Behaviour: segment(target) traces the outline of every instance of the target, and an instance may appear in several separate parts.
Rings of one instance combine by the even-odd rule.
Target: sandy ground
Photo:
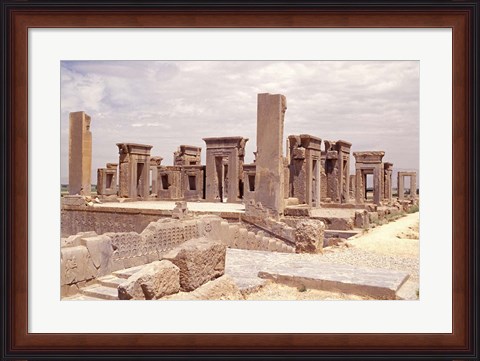
[[[375,228],[353,237],[347,243],[348,247],[329,247],[324,249],[324,253],[319,257],[328,262],[349,264],[361,267],[367,267],[389,269],[404,271],[410,274],[409,286],[415,289],[419,289],[419,212],[409,214],[397,220]],[[353,295],[315,290],[300,290],[296,288],[278,284],[270,283],[259,290],[247,296],[248,300],[362,300],[369,299]]]
[[[417,212],[405,216],[397,220],[381,226],[371,229],[364,233],[355,236],[349,239],[349,244],[357,248],[384,255],[391,255],[419,258],[419,213]]]

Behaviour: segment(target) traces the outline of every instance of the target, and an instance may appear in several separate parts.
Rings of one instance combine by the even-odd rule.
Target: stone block
[[[322,252],[323,245],[324,231],[325,227],[322,221],[315,220],[302,220],[297,223],[295,231],[295,249],[296,253],[318,253]]]
[[[79,291],[79,289],[77,285],[76,284],[72,284],[70,285],[62,285],[61,288],[61,297],[69,297],[74,295],[78,293]]]
[[[220,239],[223,243],[228,244],[229,242],[229,225],[227,221],[222,221],[220,224],[220,228],[219,241]]]
[[[89,256],[87,248],[83,246],[77,246],[75,247],[66,247],[61,249],[61,285],[67,285],[77,283],[93,277],[95,273],[91,266],[91,260]]]
[[[82,244],[87,248],[93,263],[98,272],[98,276],[103,276],[108,274],[112,272],[111,265],[114,251],[110,237],[103,235],[99,235],[101,236],[85,237],[81,239]]]
[[[255,241],[253,247],[254,250],[263,250],[263,243],[262,245],[263,236],[262,236],[257,233],[255,236]]]
[[[80,232],[75,235],[72,235],[68,237],[64,240],[63,239],[61,247],[74,247],[82,245],[81,240],[82,238],[95,236],[98,234],[94,231],[89,231],[87,232]]]
[[[245,228],[239,228],[239,237],[238,242],[237,242],[235,247],[238,248],[243,249],[247,249],[248,245],[248,230]]]
[[[166,297],[169,300],[243,300],[244,298],[241,293],[239,288],[233,280],[228,275],[224,275],[216,279],[208,282],[191,292],[182,292]]]
[[[118,297],[123,300],[134,299],[148,299],[146,300],[156,299],[178,292],[180,289],[180,269],[172,263],[166,260],[162,260],[148,264],[139,271],[135,273],[118,286]]]
[[[180,269],[180,286],[182,291],[191,291],[208,281],[216,278],[224,274],[225,268],[226,247],[218,241],[213,241],[204,237],[187,241],[178,247],[170,251],[162,258],[170,261]]]
[[[221,223],[223,220],[222,218],[215,216],[208,216],[206,217],[202,217],[201,221],[198,224],[199,233],[199,237],[205,237],[211,240],[221,240]]]
[[[360,228],[365,228],[363,229],[369,228],[370,223],[368,213],[366,210],[361,210],[363,211],[356,211],[355,214],[355,219],[354,221],[355,227]]]
[[[285,216],[300,217],[311,217],[311,208],[307,206],[290,206],[285,208],[284,212]]]
[[[256,245],[256,236],[254,232],[250,231],[248,233],[247,245],[247,249],[250,250],[254,250]]]
[[[73,206],[85,206],[85,200],[83,196],[79,195],[66,195],[61,198],[62,201],[61,202],[62,205]]]
[[[379,217],[377,212],[368,212],[369,222],[372,223],[378,223],[379,221]]]
[[[269,238],[268,241],[267,249],[272,252],[277,250],[277,243],[275,239]]]
[[[228,245],[233,248],[238,248],[237,244],[239,243],[239,227],[236,225],[229,225]]]

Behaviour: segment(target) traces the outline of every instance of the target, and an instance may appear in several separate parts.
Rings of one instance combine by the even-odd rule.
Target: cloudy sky
[[[413,61],[169,61],[62,61],[61,67],[61,181],[68,184],[68,136],[69,112],[83,110],[92,117],[91,129],[93,137],[92,183],[96,185],[96,169],[108,162],[118,162],[117,142],[133,142],[153,145],[152,154],[164,157],[162,164],[172,165],[173,153],[180,144],[201,146],[203,163],[205,159],[205,144],[201,138],[220,136],[241,136],[249,138],[246,149],[246,163],[251,162],[256,148],[256,102],[258,93],[284,94],[287,99],[284,138],[291,134],[308,134],[331,140],[343,139],[352,143],[352,151],[385,150],[384,161],[392,162],[396,170],[418,170],[419,160],[419,62]],[[353,155],[351,163],[354,170]]]

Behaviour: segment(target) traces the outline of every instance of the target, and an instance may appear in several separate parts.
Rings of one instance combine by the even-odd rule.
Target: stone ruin
[[[185,288],[185,277],[191,280],[195,275],[186,276],[179,262],[173,262],[179,254],[195,254],[195,246],[215,248],[209,241],[233,248],[279,252],[316,253],[322,251],[325,233],[331,229],[346,230],[365,228],[400,211],[405,211],[418,202],[416,172],[398,172],[398,198],[393,198],[392,185],[393,164],[383,161],[384,151],[354,151],[355,174],[350,174],[350,156],[352,144],[344,140],[323,140],[310,134],[288,135],[284,149],[284,126],[287,104],[285,96],[278,94],[257,94],[257,146],[254,163],[244,165],[246,138],[240,136],[204,138],[206,146],[206,165],[201,164],[201,147],[181,144],[174,153],[173,165],[163,165],[161,156],[151,156],[152,145],[129,143],[118,143],[119,163],[110,163],[97,171],[97,194],[101,200],[175,200],[177,205],[169,218],[150,223],[142,232],[109,232],[99,235],[94,232],[83,232],[62,240],[62,296],[71,295],[90,282],[126,268],[151,264],[127,285],[118,288],[120,298],[158,298]],[[68,207],[84,206],[82,198],[90,193],[91,142],[90,117],[83,112],[70,113],[70,143],[69,196],[64,197],[62,204]],[[231,224],[216,215],[198,216],[189,212],[186,201],[245,203],[245,211],[240,218],[244,225]],[[356,216],[348,220],[312,217],[312,208],[354,208]],[[166,293],[156,294],[149,285],[159,272],[170,276]],[[369,197],[367,178],[373,175],[373,197]],[[406,195],[404,177],[410,177],[410,191]],[[221,271],[215,277],[211,275],[197,282],[197,286],[220,275]]]
[[[68,191],[70,195],[91,195],[91,173],[92,151],[92,134],[90,130],[91,117],[82,111],[70,113],[69,118],[69,178]]]
[[[206,165],[201,164],[201,147],[181,144],[174,153],[173,165],[162,165],[163,157],[150,155],[151,145],[128,143],[118,143],[119,163],[110,163],[97,171],[97,194],[104,200],[115,200],[115,196],[132,200],[160,200],[247,203],[251,200],[262,205],[275,220],[285,215],[284,209],[290,205],[301,205],[312,208],[336,206],[350,208],[354,207],[361,208],[370,203],[378,206],[394,203],[392,185],[393,163],[383,161],[384,151],[353,151],[355,162],[355,174],[350,175],[350,164],[352,144],[344,140],[325,140],[309,134],[288,135],[284,151],[284,123],[287,106],[285,96],[278,94],[258,94],[257,105],[257,148],[254,163],[244,164],[246,137],[226,137],[204,138],[206,146]],[[91,144],[90,117],[83,112],[70,113],[70,171],[69,194],[88,195],[90,187]],[[416,200],[416,172],[398,172],[398,200]],[[368,198],[367,179],[369,175],[373,175],[373,199]],[[411,177],[411,191],[405,196],[404,177]]]
[[[190,291],[211,279],[223,274],[226,247],[243,249],[290,253],[295,252],[295,247],[286,242],[265,236],[262,232],[255,233],[240,225],[230,224],[218,216],[209,215],[192,218],[186,217],[188,211],[180,201],[176,208],[181,215],[152,222],[140,233],[132,232],[109,232],[99,235],[94,232],[82,232],[62,239],[61,250],[61,281],[62,297],[74,295],[84,288],[115,272],[152,263],[175,276],[172,266],[164,263],[160,265],[154,262],[168,260],[180,268],[180,289]],[[207,275],[198,277],[214,259],[223,259],[220,271],[216,276]],[[196,262],[194,248],[215,248],[215,258],[201,256],[201,261]],[[119,299],[142,298],[149,298],[147,294],[142,297],[137,291],[129,291],[119,287]],[[182,261],[182,251],[187,253]],[[298,242],[303,246],[308,242]],[[323,229],[316,229],[321,233]]]

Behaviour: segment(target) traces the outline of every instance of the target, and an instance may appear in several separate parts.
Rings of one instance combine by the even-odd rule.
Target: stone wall
[[[108,232],[135,232],[140,233],[150,222],[158,220],[160,218],[170,217],[172,211],[155,210],[121,209],[112,207],[110,208],[76,207],[62,206],[61,215],[61,236],[64,237],[81,232],[90,231],[94,231],[98,234],[102,234]]]
[[[205,238],[209,240],[219,241],[228,247],[244,249],[284,252],[294,252],[294,248],[279,240],[250,232],[242,226],[230,224],[225,220],[217,216],[209,215],[190,219],[181,220],[170,218],[158,219],[148,224],[141,233],[135,232],[106,232],[100,235],[94,231],[82,232],[62,239],[61,245],[61,278],[62,296],[68,296],[78,292],[79,288],[86,286],[97,278],[107,275],[115,271],[161,260],[164,254],[189,240],[200,238]]]
[[[161,218],[169,218],[173,215],[171,210],[133,209],[113,207],[98,207],[76,206],[62,205],[61,214],[61,236],[66,237],[79,232],[94,231],[98,234],[102,234],[108,232],[142,232],[148,224]],[[240,215],[226,212],[215,212],[214,214],[220,217],[237,221],[240,219]],[[198,213],[190,212],[191,215],[199,215]],[[81,203],[86,203],[82,198]]]

